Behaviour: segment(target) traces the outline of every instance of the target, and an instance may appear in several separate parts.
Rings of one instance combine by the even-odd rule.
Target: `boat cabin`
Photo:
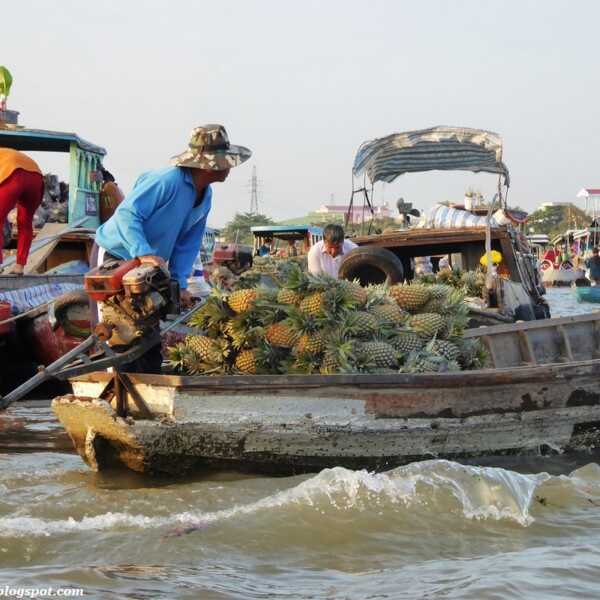
[[[30,274],[43,273],[64,263],[77,260],[89,262],[89,254],[93,241],[92,233],[100,224],[100,211],[99,202],[102,179],[100,169],[106,150],[81,138],[77,134],[22,127],[15,123],[0,120],[0,147],[11,148],[25,152],[58,152],[66,154],[69,162],[68,223],[47,223],[38,235],[37,239],[54,235],[62,230],[80,228],[82,231],[71,231],[38,251],[35,250],[36,244],[35,238],[25,272]]]
[[[280,226],[257,226],[250,228],[254,237],[253,244],[253,252],[255,256],[276,255],[276,256],[303,255],[307,254],[311,247],[318,242],[323,239],[323,230],[319,227],[308,225],[295,225],[291,226],[284,225]]]

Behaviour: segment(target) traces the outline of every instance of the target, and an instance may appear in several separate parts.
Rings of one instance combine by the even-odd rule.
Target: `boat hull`
[[[89,374],[71,382],[76,394],[54,399],[53,408],[83,459],[95,470],[122,466],[141,473],[179,475],[222,467],[264,473],[287,473],[312,471],[335,466],[380,470],[431,457],[455,459],[535,452],[545,449],[566,451],[592,449],[600,445],[600,359],[570,364],[430,375],[344,375],[322,376],[178,377],[159,375],[127,375],[125,398],[131,417],[118,417],[115,404],[98,398],[109,380],[110,374]],[[152,418],[140,418],[139,398]]]
[[[574,292],[579,302],[600,303],[600,286],[589,286],[583,287],[575,287]]]

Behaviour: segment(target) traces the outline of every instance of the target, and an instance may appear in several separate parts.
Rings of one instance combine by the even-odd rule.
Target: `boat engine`
[[[106,340],[110,346],[129,346],[141,338],[153,333],[158,333],[160,320],[166,313],[179,313],[179,287],[177,281],[173,280],[161,269],[151,265],[141,264],[138,259],[123,261],[114,259],[91,271],[84,278],[84,287],[90,297],[100,304],[100,321],[94,331],[100,338]]]

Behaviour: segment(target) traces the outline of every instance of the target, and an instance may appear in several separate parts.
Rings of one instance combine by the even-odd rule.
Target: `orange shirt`
[[[26,171],[33,172],[41,174],[41,170],[35,161],[25,154],[16,150],[9,148],[0,148],[0,184],[4,181],[17,169],[22,169]]]

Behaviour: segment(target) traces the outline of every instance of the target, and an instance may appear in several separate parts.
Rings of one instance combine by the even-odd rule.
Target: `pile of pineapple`
[[[169,364],[174,371],[191,374],[268,374],[399,373],[445,372],[483,367],[485,355],[478,342],[461,337],[467,322],[467,310],[463,293],[447,285],[400,284],[391,286],[378,285],[363,288],[358,283],[334,279],[327,276],[311,277],[297,265],[292,264],[274,280],[271,286],[251,286],[226,293],[216,289],[189,323],[200,332],[169,349]]]
[[[485,287],[485,282],[486,276],[484,271],[480,269],[473,271],[463,271],[456,267],[452,269],[443,269],[434,274],[426,274],[418,277],[418,282],[426,285],[441,284],[450,286],[463,292],[465,296],[481,298]]]

